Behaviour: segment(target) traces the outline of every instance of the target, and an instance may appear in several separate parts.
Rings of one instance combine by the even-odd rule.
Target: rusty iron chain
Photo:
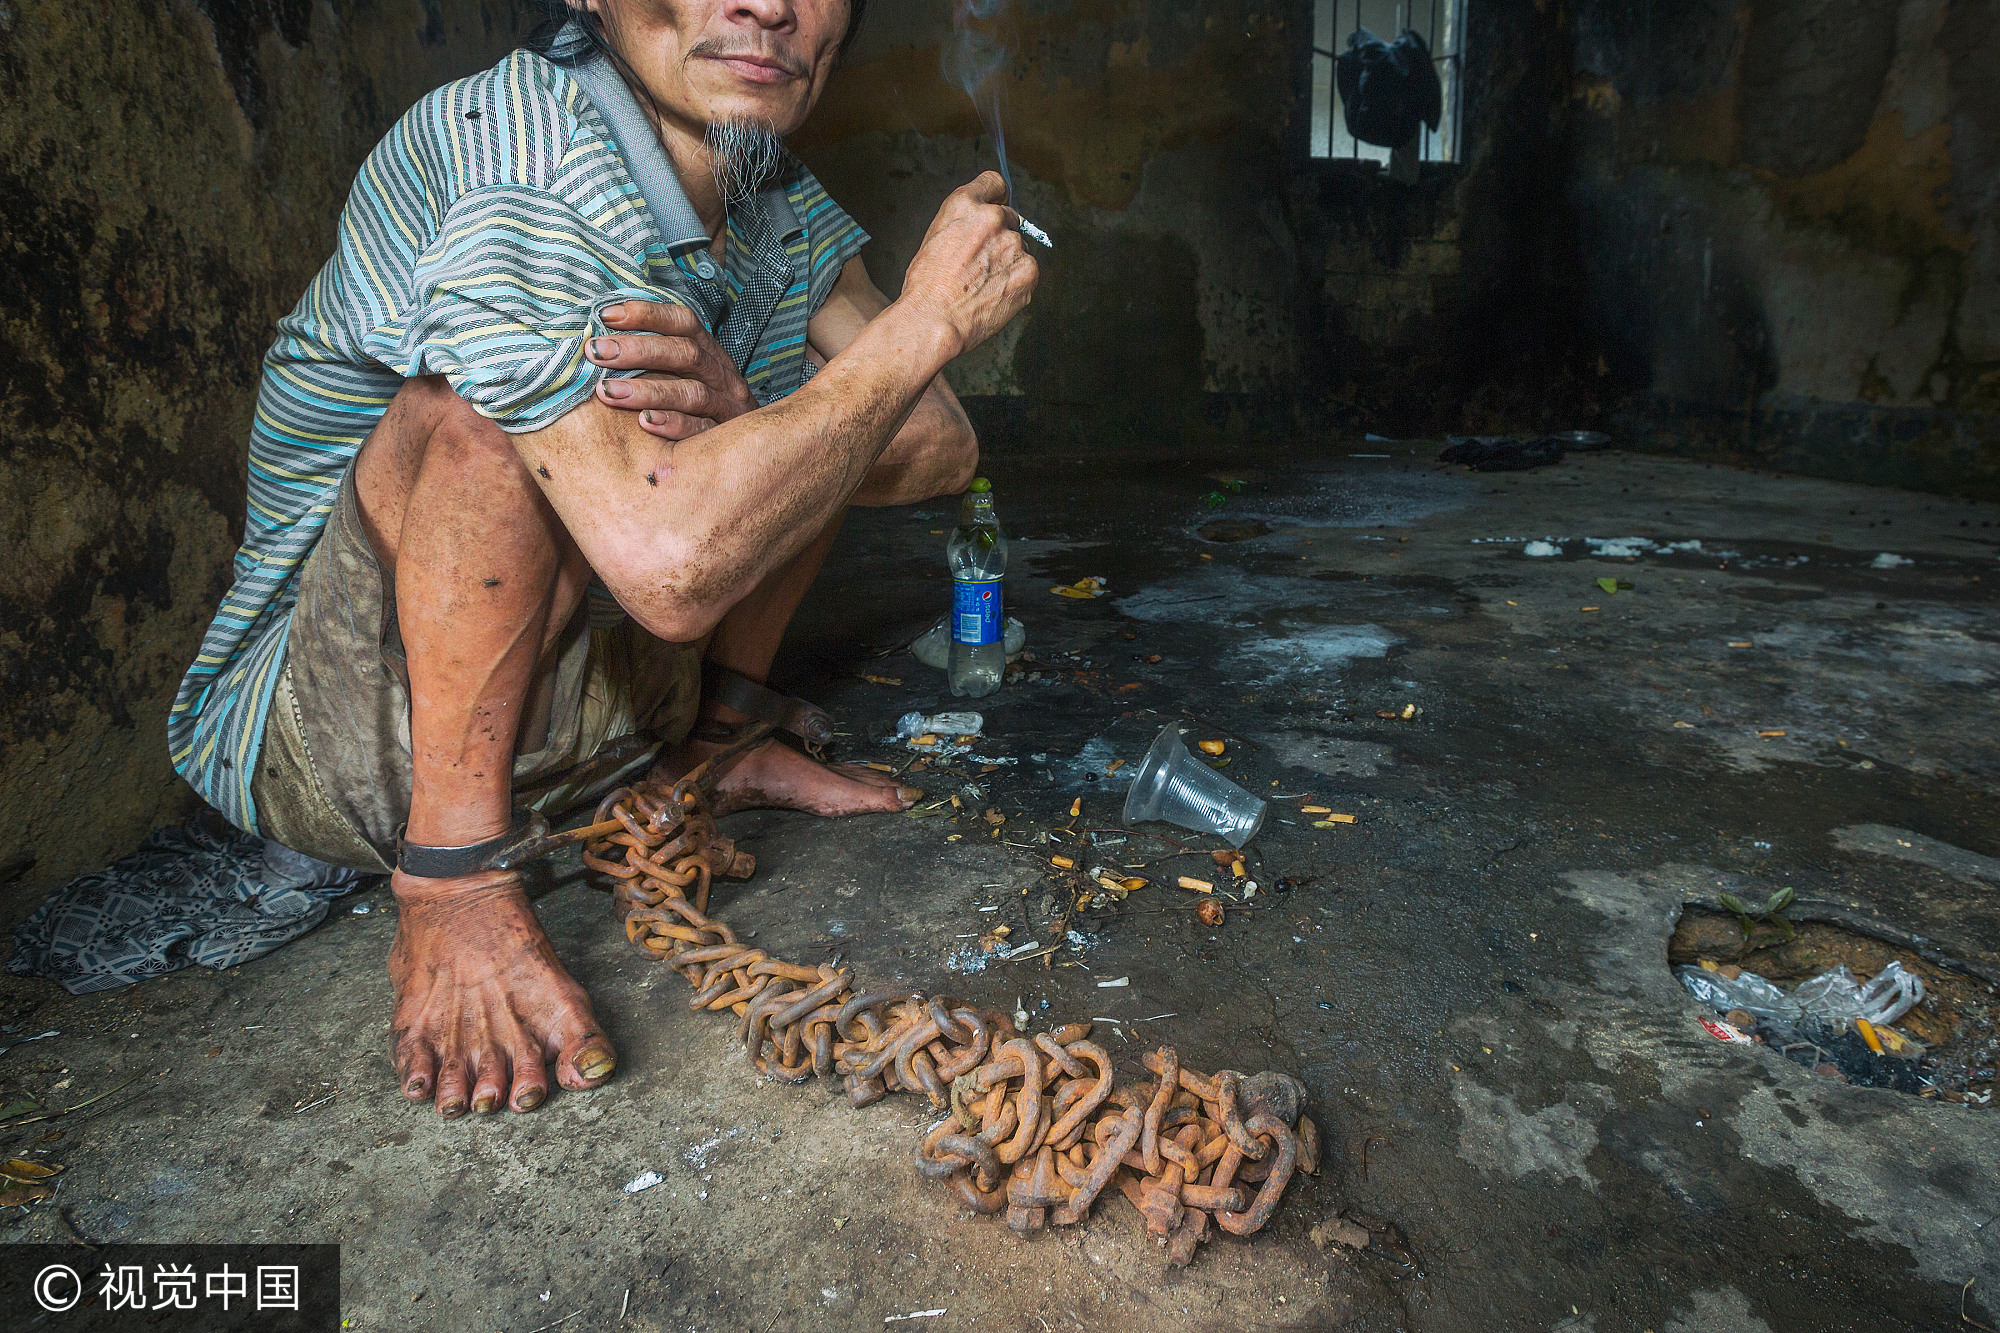
[[[689,1008],[736,1015],[738,1039],[759,1072],[790,1083],[838,1075],[852,1104],[864,1107],[897,1090],[915,1093],[949,1115],[921,1136],[913,1157],[922,1176],[947,1182],[964,1204],[979,1214],[1003,1214],[1017,1234],[1082,1222],[1103,1190],[1115,1185],[1139,1210],[1149,1234],[1165,1241],[1172,1265],[1186,1265],[1215,1228],[1246,1237],[1267,1224],[1293,1174],[1318,1170],[1318,1129],[1301,1111],[1303,1088],[1286,1074],[1203,1073],[1183,1067],[1171,1046],[1142,1057],[1152,1081],[1120,1084],[1107,1051],[1091,1042],[1088,1022],[1027,1037],[1004,1014],[939,996],[855,989],[849,969],[789,963],[742,942],[726,923],[705,913],[714,877],[748,879],[756,863],[718,828],[707,800],[719,764],[769,733],[753,729],[677,782],[614,790],[599,806],[582,860],[613,881],[614,910],[631,940],[682,975],[696,990]]]

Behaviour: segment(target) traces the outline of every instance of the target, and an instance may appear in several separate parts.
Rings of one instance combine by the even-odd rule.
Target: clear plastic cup
[[[1187,748],[1176,725],[1164,727],[1151,746],[1130,788],[1122,817],[1126,825],[1157,819],[1200,832],[1218,834],[1239,848],[1258,832],[1267,805],[1195,757]]]

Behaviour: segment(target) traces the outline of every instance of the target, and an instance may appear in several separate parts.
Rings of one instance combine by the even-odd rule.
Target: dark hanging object
[[[1359,28],[1348,39],[1347,50],[1336,58],[1336,82],[1349,131],[1360,141],[1393,149],[1408,146],[1421,123],[1436,131],[1442,114],[1442,87],[1426,43],[1415,31],[1406,28],[1392,45]]]

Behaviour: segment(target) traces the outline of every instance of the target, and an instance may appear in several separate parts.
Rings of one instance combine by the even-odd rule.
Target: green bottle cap
[[[969,492],[977,494],[991,492],[991,484],[986,478],[978,477],[970,482]]]

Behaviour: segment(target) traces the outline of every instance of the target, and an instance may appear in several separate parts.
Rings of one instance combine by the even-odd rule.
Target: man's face
[[[663,113],[698,133],[712,123],[747,120],[765,124],[782,136],[798,128],[821,92],[848,25],[849,0],[570,0],[599,17],[607,38],[644,82]]]

